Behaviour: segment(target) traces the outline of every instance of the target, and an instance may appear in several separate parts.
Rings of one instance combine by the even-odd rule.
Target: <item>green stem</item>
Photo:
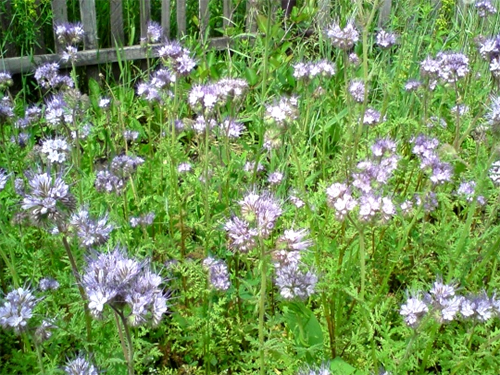
[[[260,375],[265,375],[266,373],[265,361],[264,338],[264,329],[265,307],[266,296],[267,280],[267,259],[264,246],[262,242],[260,248],[261,249],[260,260],[261,283],[259,303],[259,343],[260,365]]]
[[[85,319],[87,335],[87,342],[92,345],[91,320],[90,312],[87,303],[87,297],[84,289],[82,285],[80,275],[78,271],[77,265],[66,236],[67,235],[62,235],[62,241],[71,265],[72,271],[76,281],[80,295],[84,304]],[[60,232],[63,232],[61,227],[59,228]]]

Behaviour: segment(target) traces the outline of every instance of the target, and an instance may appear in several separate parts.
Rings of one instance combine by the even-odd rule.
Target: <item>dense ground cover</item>
[[[80,71],[61,72],[56,65],[41,65],[20,91],[13,93],[10,74],[0,73],[1,104],[0,243],[0,373],[141,374],[261,373],[270,374],[497,373],[500,330],[499,268],[500,100],[497,81],[500,74],[500,42],[496,5],[485,1],[463,5],[446,0],[439,4],[405,1],[394,5],[388,23],[378,25],[378,4],[346,1],[335,4],[333,23],[318,26],[315,6],[306,3],[283,22],[260,15],[256,38],[241,38],[226,52],[206,50],[196,40],[164,41],[153,23],[147,43],[162,41],[145,64],[121,61],[119,82],[105,66],[100,81],[81,82]],[[72,60],[82,32],[77,25],[61,25],[57,34],[68,47],[62,58]]]

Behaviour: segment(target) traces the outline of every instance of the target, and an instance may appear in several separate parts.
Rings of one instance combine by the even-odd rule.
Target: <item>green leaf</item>
[[[355,368],[343,360],[339,357],[336,357],[335,359],[330,362],[330,369],[333,375],[339,375],[360,374],[362,373],[358,371]]]
[[[251,68],[247,67],[245,70],[245,76],[250,86],[254,86],[258,81],[258,78],[255,70]]]
[[[302,347],[306,347],[318,346],[318,350],[322,348],[323,342],[323,333],[319,322],[311,310],[302,302],[289,302],[287,311],[284,316],[286,322],[290,330],[294,335],[297,345]]]

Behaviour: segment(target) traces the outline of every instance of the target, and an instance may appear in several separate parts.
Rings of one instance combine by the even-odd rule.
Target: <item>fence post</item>
[[[84,39],[84,43],[85,49],[93,49],[97,48],[97,26],[96,15],[95,0],[80,0],[80,13],[81,19],[85,33]]]
[[[177,39],[179,39],[186,34],[186,1],[184,0],[177,0],[176,3],[176,9],[177,31]]]
[[[223,28],[230,27],[232,23],[232,14],[233,10],[232,1],[230,0],[224,0],[223,5]]]
[[[110,21],[112,42],[119,46],[124,46],[124,40],[123,17],[123,13],[122,0],[110,0]]]
[[[53,27],[59,24],[67,22],[67,9],[66,0],[52,0],[51,4],[53,17]],[[57,41],[57,37],[55,33],[55,29],[54,28],[55,51],[57,53],[62,53],[63,46]]]
[[[246,9],[246,31],[249,33],[255,33],[257,29],[256,19],[257,15],[257,0],[247,0]]]
[[[378,27],[381,28],[389,22],[392,4],[392,0],[383,0],[383,1],[379,9],[379,12]]]
[[[161,21],[163,32],[164,37],[165,37],[170,40],[170,26],[171,28],[170,21],[170,0],[162,0]]]
[[[140,0],[140,36],[141,40],[146,38],[147,36],[147,29],[148,23],[151,19],[150,12],[151,14],[151,7],[150,0]]]
[[[204,41],[205,33],[209,25],[209,15],[208,0],[199,0],[199,13],[200,35],[200,39]]]

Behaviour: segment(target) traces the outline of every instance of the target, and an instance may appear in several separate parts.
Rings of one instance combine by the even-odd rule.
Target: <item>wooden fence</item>
[[[125,38],[122,0],[97,0],[101,2],[109,1],[110,27],[112,47],[103,48],[99,44],[97,29],[96,0],[83,0],[78,0],[80,11],[80,21],[83,26],[85,33],[83,50],[79,51],[76,60],[75,66],[86,66],[114,62],[121,60],[137,60],[146,58],[147,50],[142,45],[125,46]],[[242,4],[245,11],[244,25],[247,35],[256,31],[256,20],[258,3],[262,0],[218,0],[218,5],[222,1],[222,14],[211,15],[209,11],[209,0],[161,0],[161,24],[165,38],[169,38],[171,30],[171,19],[175,19],[177,28],[176,33],[177,38],[181,37],[187,33],[187,6],[189,1],[191,7],[194,1],[198,7],[199,33],[204,36],[212,17],[222,17],[222,24],[223,28],[233,25],[235,9],[234,3]],[[69,67],[72,63],[61,61],[62,46],[55,44],[55,54],[46,54],[43,37],[34,50],[34,56],[16,56],[14,46],[5,43],[1,52],[0,65],[0,71],[7,71],[13,74],[33,71],[35,67],[48,62],[59,62],[61,67]],[[139,3],[140,37],[145,38],[147,34],[147,27],[151,17],[151,0],[137,0]],[[51,5],[53,18],[52,22],[54,26],[68,21],[67,0],[52,0]],[[321,25],[326,25],[330,16],[331,5],[334,0],[317,0],[318,12],[317,22]],[[5,36],[11,21],[11,0],[2,0],[7,11],[0,14],[1,35]],[[382,20],[388,21],[392,0],[380,0],[379,27]],[[209,38],[208,43],[212,47],[218,49],[226,48],[232,39],[228,37]],[[271,0],[277,7],[281,6],[288,14],[295,0],[275,0]],[[40,6],[42,0],[34,0],[35,6]],[[175,16],[171,11],[175,8]]]
[[[109,48],[100,48],[97,33],[96,0],[79,0],[80,18],[85,33],[83,50],[78,52],[75,66],[86,66],[114,62],[121,60],[136,60],[145,58],[147,51],[142,45],[125,46],[125,39],[122,0],[109,0],[111,40],[115,43],[115,47]],[[63,49],[55,42],[55,54],[37,54],[30,56],[13,56],[14,46],[6,44],[0,62],[0,71],[7,71],[13,74],[18,73],[33,71],[36,66],[48,62],[59,62],[61,67],[69,67],[71,63],[61,61],[60,53]],[[161,0],[161,24],[165,37],[170,37],[172,11],[171,3],[175,5],[176,34],[178,38],[186,34],[187,27],[186,12],[187,2],[192,0]],[[68,21],[68,12],[66,0],[51,0],[54,26]],[[210,22],[209,0],[197,0],[200,36],[204,34]],[[147,34],[147,25],[151,18],[151,0],[138,0],[140,5],[140,37],[145,38]],[[246,5],[246,24],[249,32],[254,30],[257,0],[247,0]],[[230,26],[233,21],[234,9],[232,0],[223,0],[223,14],[215,16],[223,18],[223,27]],[[11,1],[7,0],[6,5],[7,12],[0,13],[0,24],[4,35],[8,29],[11,18],[9,14]],[[219,49],[226,48],[231,41],[229,37],[209,38],[208,42],[210,46]],[[40,5],[40,0],[36,0],[36,4]]]

